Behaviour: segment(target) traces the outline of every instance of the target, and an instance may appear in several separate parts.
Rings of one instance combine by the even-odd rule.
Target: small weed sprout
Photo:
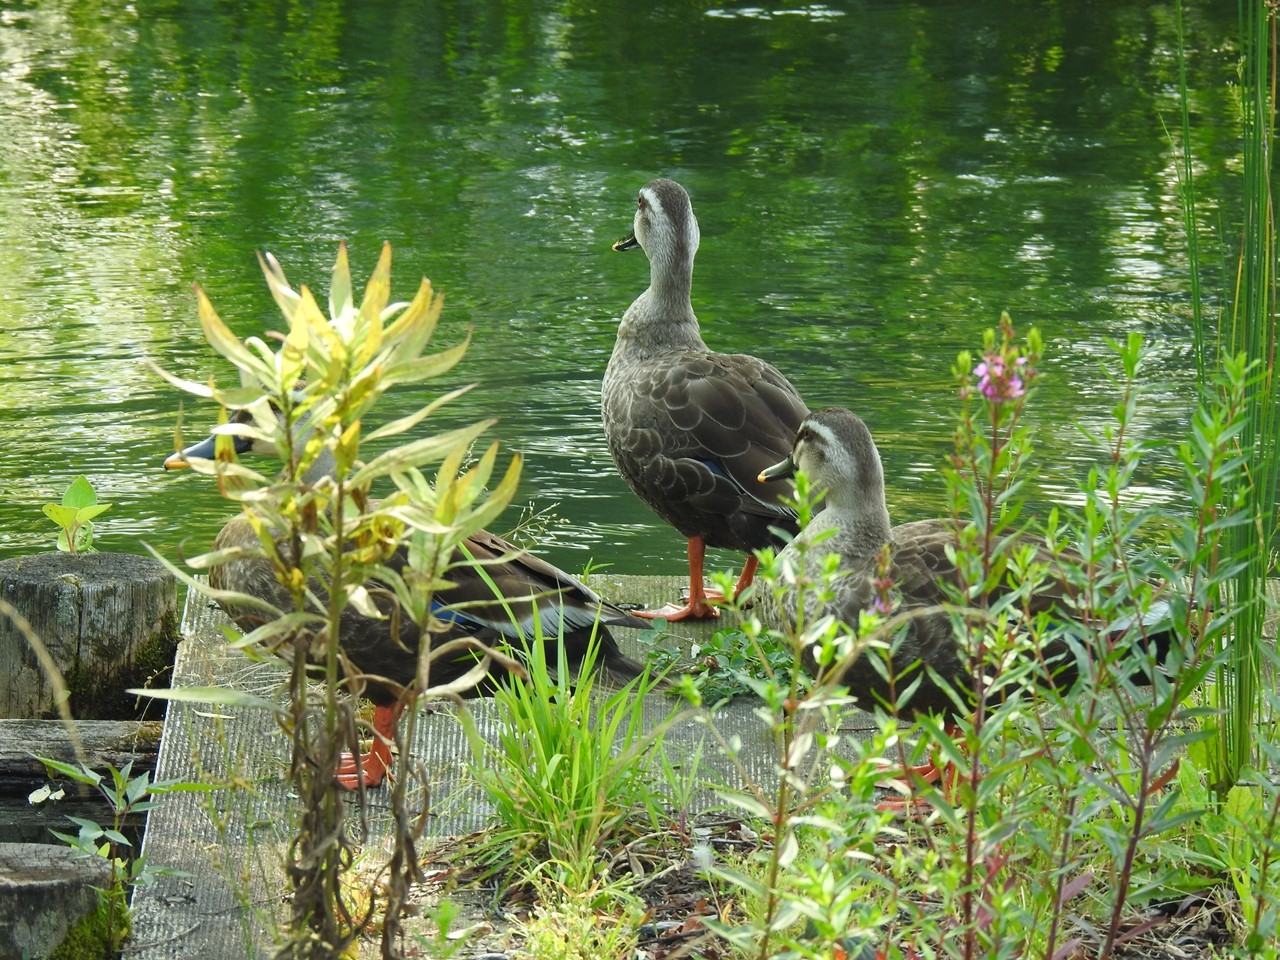
[[[51,774],[89,787],[98,793],[110,808],[111,822],[105,826],[87,818],[68,816],[78,829],[76,833],[50,831],[62,842],[85,858],[104,858],[110,865],[108,885],[99,891],[107,940],[102,946],[104,958],[117,956],[129,932],[128,909],[129,892],[135,888],[146,887],[162,876],[182,876],[180,872],[146,863],[141,856],[129,857],[128,850],[133,845],[122,831],[130,815],[143,814],[153,806],[152,797],[177,790],[200,790],[211,789],[194,784],[166,781],[151,782],[149,771],[132,776],[132,760],[119,769],[108,765],[106,777],[82,764],[76,765],[36,756]],[[30,802],[45,802],[61,798],[63,792],[43,788],[31,794]]]
[[[110,508],[111,504],[98,502],[96,491],[85,476],[78,476],[67,488],[59,504],[44,504],[42,512],[61,528],[57,540],[57,550],[74,554],[96,552],[93,543],[94,519]]]

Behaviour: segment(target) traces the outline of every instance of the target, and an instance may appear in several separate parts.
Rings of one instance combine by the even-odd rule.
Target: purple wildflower
[[[977,389],[992,403],[1000,403],[1018,398],[1025,394],[1025,383],[1019,373],[1027,363],[1027,358],[1023,356],[1016,357],[1011,366],[1003,354],[993,353],[987,355],[986,359],[977,365],[974,372],[979,379]]]

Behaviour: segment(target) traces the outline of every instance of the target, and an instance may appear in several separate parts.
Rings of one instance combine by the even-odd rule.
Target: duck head
[[[227,423],[214,428],[209,436],[170,455],[162,464],[166,470],[189,468],[193,459],[213,460],[216,456],[216,443],[218,435],[229,435],[236,456],[250,453],[281,458],[281,451],[264,431],[256,427],[257,419],[251,408],[243,408],[233,412]],[[313,483],[324,477],[334,475],[333,453],[326,448],[321,451],[304,476],[304,480]],[[274,404],[264,398],[259,403],[268,405],[279,426],[283,427],[284,413]],[[307,444],[311,431],[299,428],[294,446],[300,451]],[[305,426],[305,417],[299,420],[299,427]]]
[[[762,482],[794,477],[797,472],[803,471],[817,490],[825,492],[827,508],[882,516],[887,527],[888,517],[885,501],[883,468],[877,448],[867,426],[858,416],[843,408],[831,407],[811,412],[800,426],[792,452],[786,459],[763,470],[758,479]]]
[[[681,273],[685,269],[690,270],[701,238],[698,223],[693,213],[689,195],[679,183],[669,179],[660,178],[651,181],[639,190],[632,234],[614,243],[611,249],[622,252],[640,247],[645,251],[652,265],[655,277]]]

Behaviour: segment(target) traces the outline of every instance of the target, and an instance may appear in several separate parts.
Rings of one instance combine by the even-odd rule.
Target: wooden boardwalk
[[[282,914],[285,892],[283,868],[289,836],[290,786],[287,779],[288,742],[267,710],[170,703],[156,769],[156,779],[235,785],[212,793],[178,793],[161,796],[150,814],[142,852],[150,864],[184,870],[186,878],[168,878],[135,893],[132,960],[259,958],[273,954],[269,918]],[[488,804],[466,774],[470,751],[452,707],[423,712],[410,753],[429,775],[432,806],[427,836],[446,837],[466,834],[490,824]],[[255,663],[227,645],[220,628],[226,622],[221,613],[193,594],[188,599],[173,686],[227,686],[283,701],[284,668],[275,660]],[[742,740],[741,758],[750,777],[770,776],[772,750],[762,721],[753,714],[754,703],[742,698],[712,718],[719,729]],[[589,582],[611,599],[653,604],[677,596],[683,583],[679,577],[594,577]],[[371,791],[363,850],[376,857],[387,847],[389,816],[382,791]],[[707,736],[706,725],[690,720],[668,732],[664,742],[673,763],[694,755]],[[713,743],[703,747],[699,767],[704,774],[735,785],[741,781]],[[494,738],[499,727],[491,701],[472,701],[468,706],[485,737]],[[663,642],[685,644],[710,634],[713,625],[677,626]],[[654,695],[646,703],[646,720],[657,725],[677,703],[670,696]],[[614,629],[615,636],[630,654],[643,656],[633,630]],[[701,804],[711,806],[712,794],[704,789]],[[354,798],[349,821],[359,826]]]

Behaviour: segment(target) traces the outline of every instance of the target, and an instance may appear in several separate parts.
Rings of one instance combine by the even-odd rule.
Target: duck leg
[[[735,596],[740,596],[753,582],[758,564],[758,559],[753,553],[749,553],[744,564],[743,569],[735,586]]]
[[[919,765],[908,765],[886,764],[883,769],[887,777],[876,786],[895,791],[894,795],[879,803],[876,809],[884,811],[895,811],[910,815],[931,808],[931,802],[913,793],[916,785],[940,782],[942,794],[949,802],[954,799],[959,772],[954,763],[949,760],[939,766],[937,752],[933,751],[926,763]],[[948,736],[955,737],[961,733],[960,728],[948,726],[944,729]]]
[[[687,601],[682,607],[675,603],[669,603],[658,609],[634,612],[635,616],[647,619],[661,618],[670,621],[693,620],[705,620],[717,618],[720,612],[708,601],[724,599],[719,591],[706,589],[703,584],[703,573],[706,544],[702,537],[690,537],[687,548],[690,576],[690,585]]]
[[[392,760],[390,745],[394,741],[396,726],[404,708],[404,701],[400,700],[391,705],[379,705],[375,707],[373,743],[369,752],[358,756],[348,753],[342,755],[336,780],[342,787],[352,790],[380,785],[391,766]]]

